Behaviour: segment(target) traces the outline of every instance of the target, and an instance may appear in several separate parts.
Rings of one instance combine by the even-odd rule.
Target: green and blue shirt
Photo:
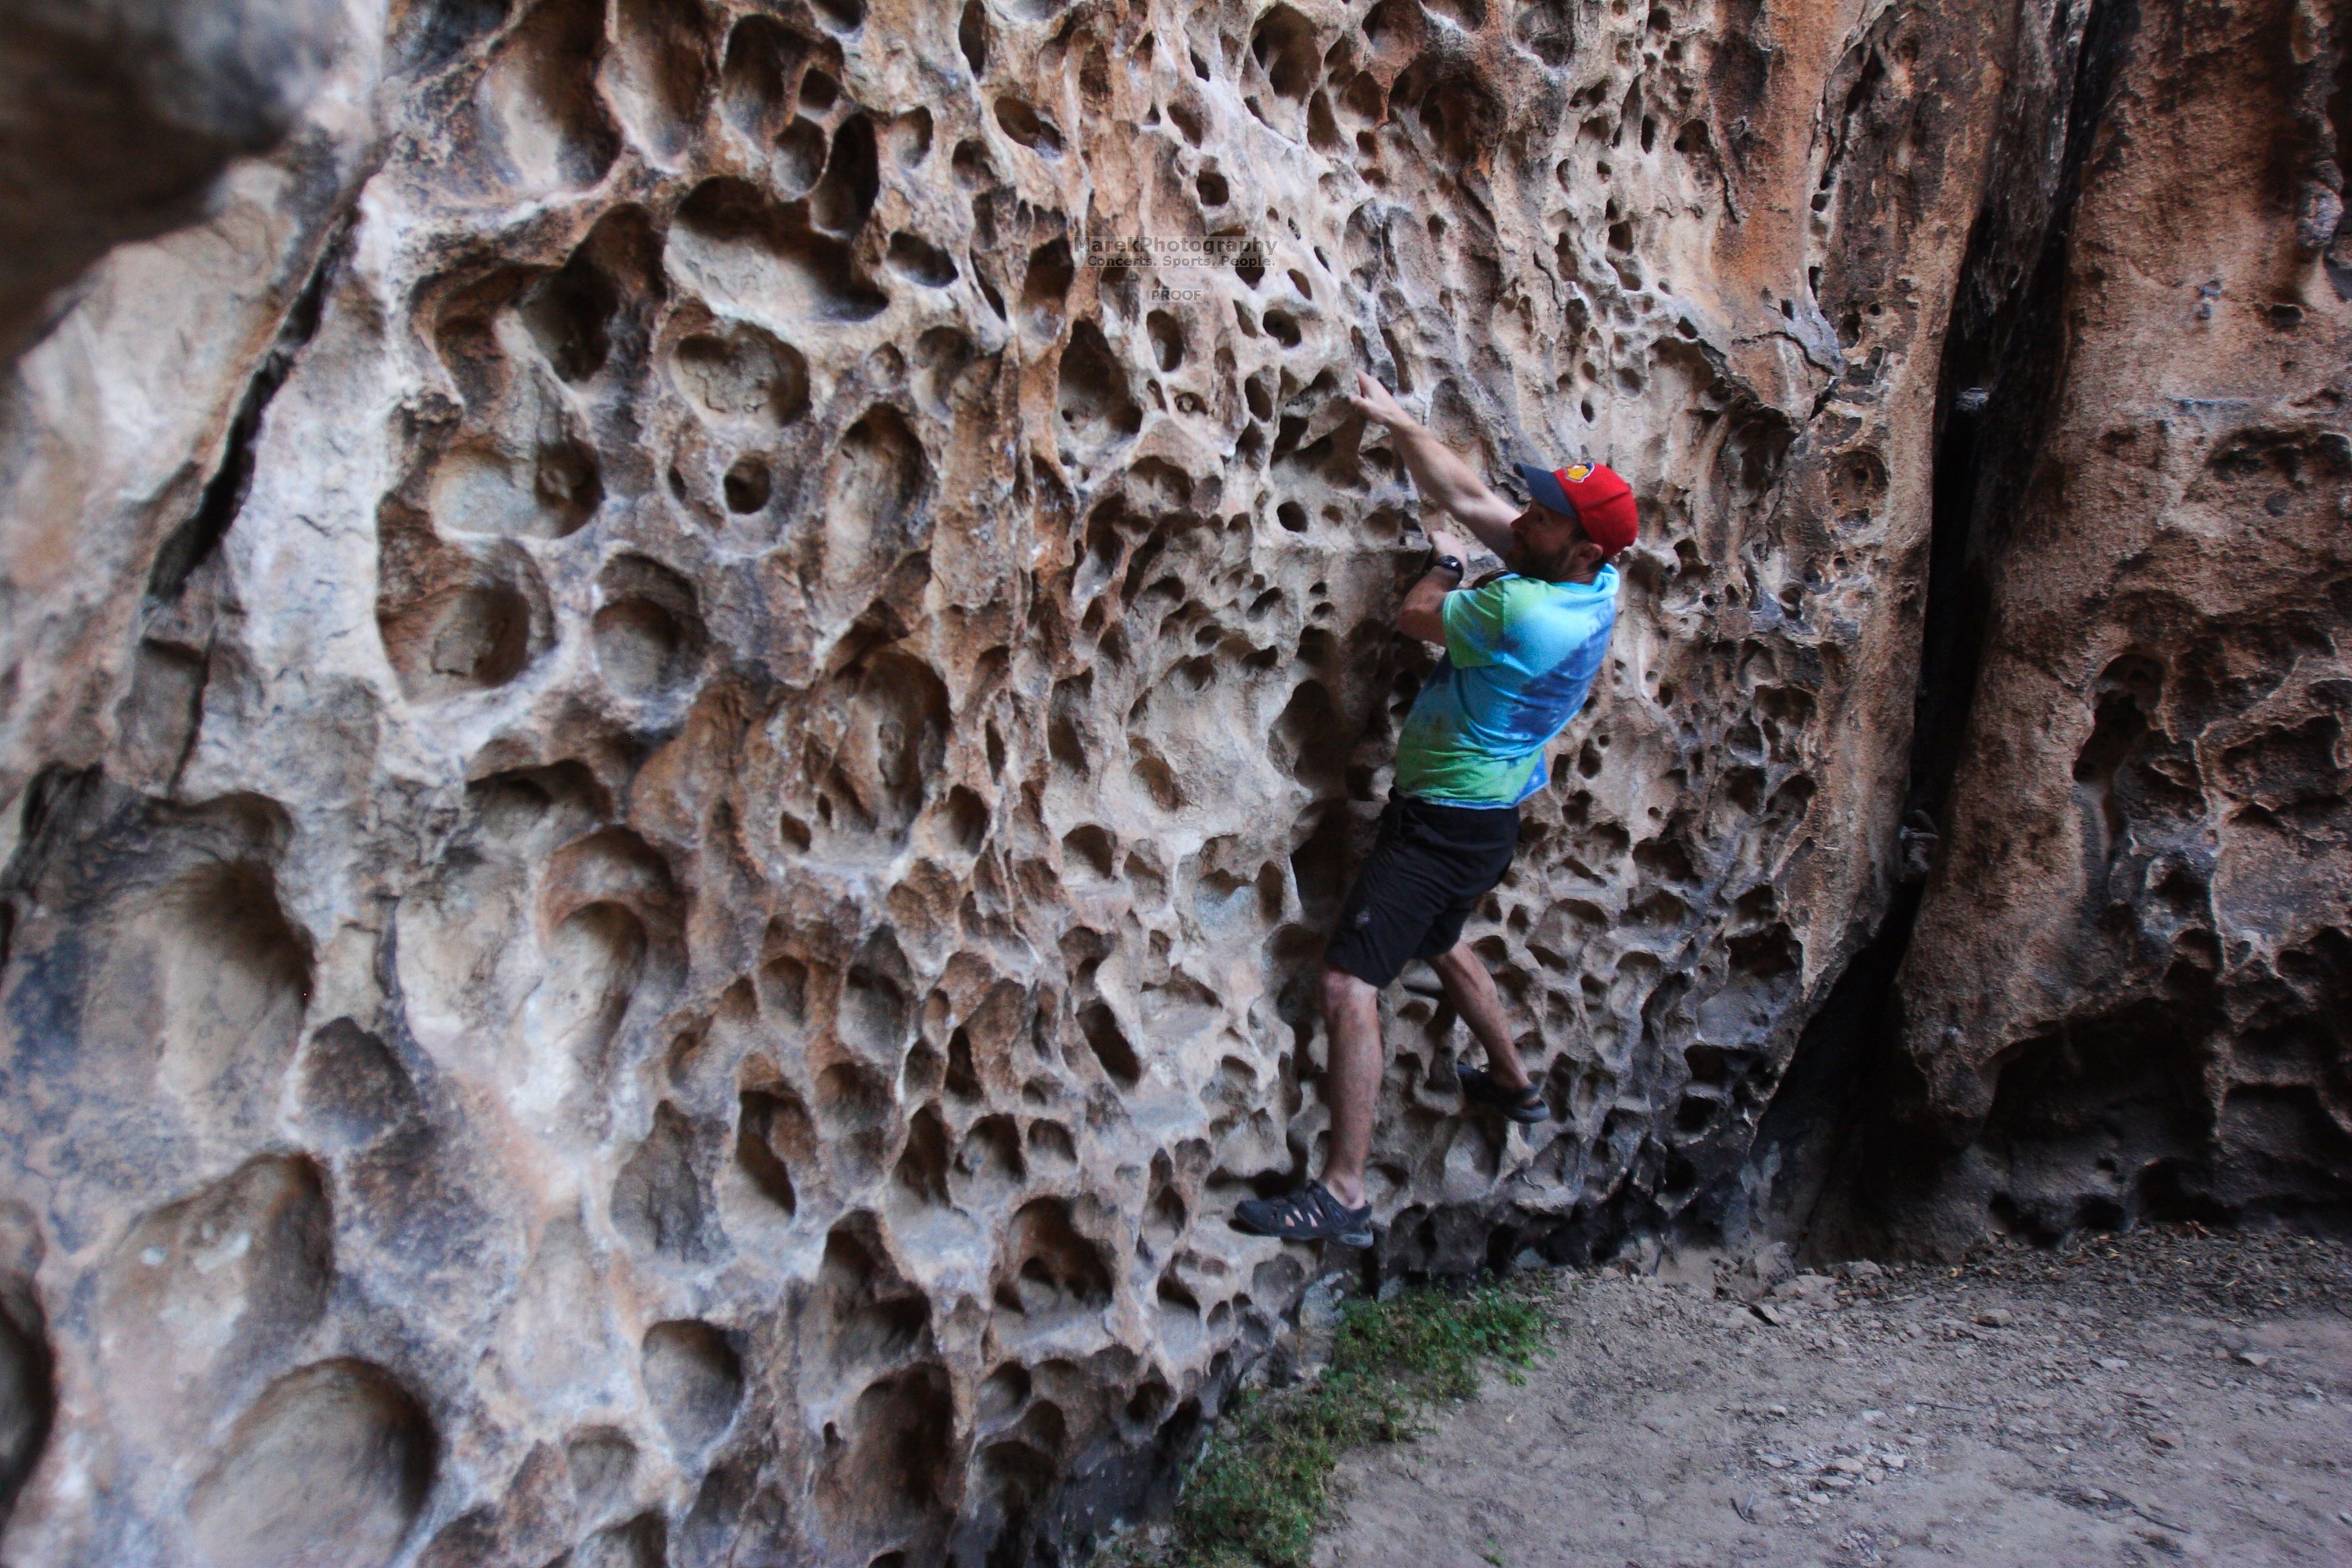
[[[1602,664],[1613,625],[1620,578],[1614,566],[1603,565],[1591,584],[1555,584],[1508,574],[1478,587],[1450,591],[1441,603],[1446,650],[1410,710],[1398,746],[1395,785],[1399,794],[1441,805],[1496,808],[1517,805],[1548,783],[1545,748],[1580,710]]]

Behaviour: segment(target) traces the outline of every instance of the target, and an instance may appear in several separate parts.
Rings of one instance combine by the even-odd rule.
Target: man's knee
[[[1432,967],[1443,975],[1450,973],[1465,975],[1484,970],[1483,963],[1473,951],[1465,939],[1455,943],[1429,961]]]
[[[1377,996],[1375,988],[1357,975],[1328,964],[1322,972],[1321,996],[1325,1014],[1330,1015],[1361,1005],[1366,999]]]

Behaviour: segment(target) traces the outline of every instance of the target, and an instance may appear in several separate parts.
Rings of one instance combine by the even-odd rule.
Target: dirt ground
[[[1350,1455],[1339,1475],[1344,1514],[1317,1545],[1318,1568],[1719,1568],[1768,1565],[2347,1564],[2352,1554],[2352,1248],[2336,1243],[2163,1227],[2092,1240],[2065,1251],[1994,1245],[1959,1269],[1858,1266],[1783,1280],[1753,1309],[1759,1279],[1685,1267],[1696,1284],[1612,1273],[1562,1276],[1557,1349],[1518,1385],[1491,1377],[1481,1397],[1443,1414],[1423,1439]]]

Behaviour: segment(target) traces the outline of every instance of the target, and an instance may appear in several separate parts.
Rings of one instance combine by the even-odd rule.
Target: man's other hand
[[[1368,373],[1359,371],[1357,376],[1357,392],[1346,399],[1352,408],[1371,422],[1394,429],[1411,426],[1416,423],[1391,394]]]
[[[1442,530],[1424,530],[1425,536],[1429,541],[1433,556],[1451,555],[1466,563],[1469,552],[1468,548],[1459,537]]]

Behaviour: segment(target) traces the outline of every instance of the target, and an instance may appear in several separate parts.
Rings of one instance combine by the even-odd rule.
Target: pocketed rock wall
[[[1009,1563],[1065,1552],[1160,1470],[1327,1258],[1230,1232],[1226,1212],[1319,1157],[1316,953],[1385,790],[1396,725],[1429,658],[1386,625],[1416,558],[1411,486],[1337,395],[1370,365],[1481,462],[1590,454],[1630,474],[1645,510],[1610,668],[1527,813],[1521,862],[1474,926],[1561,1120],[1529,1134],[1458,1112],[1446,1019],[1401,993],[1372,1173],[1386,1267],[1454,1268],[1530,1247],[1570,1259],[1714,1215],[1808,1016],[1881,918],[1893,880],[1927,578],[1938,357],[2010,80],[2060,31],[2048,8],[1562,3],[741,5],[707,0],[418,0],[372,18],[281,154],[234,169],[209,224],[111,257],[77,309],[17,365],[5,413],[0,792],[12,840],[0,992],[0,1496],[15,1500],[0,1556],[46,1563]],[[1233,266],[1095,265],[1100,241],[1222,236],[1262,247]]]

